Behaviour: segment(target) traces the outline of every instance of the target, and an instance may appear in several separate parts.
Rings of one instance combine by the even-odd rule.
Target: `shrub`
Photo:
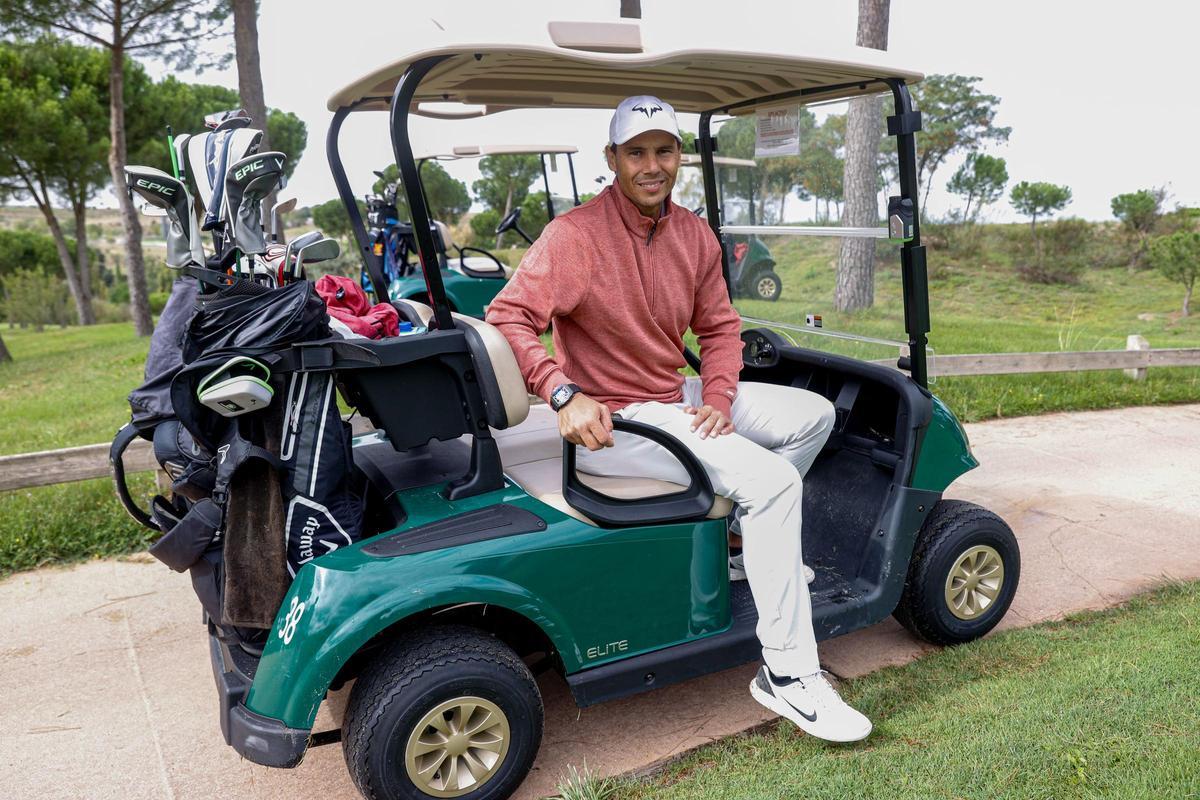
[[[66,326],[73,315],[65,282],[61,278],[48,276],[30,269],[22,269],[8,275],[4,279],[4,307],[6,319],[11,323],[23,326],[32,325],[39,332],[46,325]]]
[[[1016,261],[1017,271],[1024,279],[1034,283],[1051,284],[1077,284],[1083,271],[1094,263],[1095,232],[1093,226],[1086,221],[1074,217],[1049,223],[1044,223],[1033,240],[1028,236],[1017,238],[1018,251]]]
[[[149,294],[148,299],[148,303],[152,314],[160,314],[165,306],[170,296],[170,292],[154,291]]]
[[[103,299],[93,298],[93,310],[98,323],[128,322],[131,318],[129,308],[127,303],[114,303]],[[153,313],[159,313],[160,310]]]
[[[493,209],[487,209],[476,214],[470,218],[470,226],[472,234],[471,246],[489,249],[494,248],[496,237],[494,231],[500,220],[500,213]]]

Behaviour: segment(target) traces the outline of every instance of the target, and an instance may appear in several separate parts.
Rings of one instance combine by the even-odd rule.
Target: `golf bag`
[[[157,358],[155,375],[148,364],[147,382],[130,396],[135,418],[128,429],[154,441],[156,457],[172,480],[173,500],[157,496],[146,519],[164,534],[149,551],[175,571],[190,571],[195,589],[210,618],[219,625],[241,628],[269,628],[290,582],[302,565],[316,557],[353,543],[361,536],[362,482],[352,463],[349,426],[340,419],[332,372],[302,370],[291,346],[330,337],[325,306],[308,281],[272,289],[247,281],[237,281],[215,293],[198,295],[181,338],[165,332],[151,354],[170,351],[178,358]],[[204,389],[228,364],[241,359],[265,366],[270,377],[262,383],[271,400],[261,410],[233,415],[200,399]],[[173,320],[163,320],[158,329],[167,332]]]

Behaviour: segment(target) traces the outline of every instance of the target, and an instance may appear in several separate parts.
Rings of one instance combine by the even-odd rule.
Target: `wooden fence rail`
[[[1123,369],[1131,378],[1144,379],[1146,370],[1152,367],[1200,366],[1200,348],[1172,349],[1149,349],[1142,337],[1130,336],[1128,350],[1062,352],[934,355],[930,363],[930,373],[935,376],[967,376]],[[105,477],[110,473],[108,462],[109,444],[105,443],[57,450],[0,457],[0,491],[35,487]],[[157,470],[150,443],[139,439],[131,443],[125,453],[124,461],[126,473]],[[361,417],[354,417],[353,423],[357,435],[369,427]],[[895,368],[895,359],[874,362]]]

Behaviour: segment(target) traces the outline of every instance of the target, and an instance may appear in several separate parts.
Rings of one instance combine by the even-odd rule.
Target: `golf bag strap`
[[[216,479],[212,496],[214,503],[224,511],[228,496],[228,488],[235,474],[242,464],[252,458],[263,460],[276,470],[284,470],[284,465],[281,459],[264,448],[250,443],[240,435],[237,424],[233,423],[217,449],[217,464]]]
[[[265,461],[278,471],[284,467],[282,461],[264,448],[250,443],[241,436],[235,423],[231,423],[217,451],[217,474],[212,496],[195,503],[150,549],[151,554],[174,570],[182,572],[190,568],[214,542],[219,540],[224,527],[229,485],[241,465],[251,458],[257,458]]]
[[[126,482],[123,461],[123,453],[134,439],[140,438],[140,433],[137,427],[131,422],[123,426],[118,432],[111,445],[109,455],[109,461],[119,501],[130,516],[138,523],[152,530],[157,531],[161,530],[152,517],[140,508],[134,501],[131,496]]]

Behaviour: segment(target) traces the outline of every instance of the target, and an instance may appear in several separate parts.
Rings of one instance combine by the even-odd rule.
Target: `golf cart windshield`
[[[733,302],[748,327],[768,326],[803,347],[893,364],[908,351],[899,256],[904,233],[894,237],[884,221],[872,226],[850,227],[843,224],[845,132],[849,102],[843,101],[811,107],[791,107],[790,140],[761,131],[761,118],[751,115],[725,118],[714,123],[721,153],[713,158],[716,175],[716,192]],[[701,157],[685,155],[676,192],[677,201],[706,214],[707,206],[702,193]],[[883,210],[897,188],[894,154],[880,171],[876,205]],[[873,259],[875,279],[860,278],[844,264],[861,263],[864,257]],[[881,105],[882,96],[870,100]]]
[[[900,293],[903,310],[903,338],[875,337],[887,344],[894,359],[896,343],[904,342],[913,352],[899,364],[920,384],[926,384],[925,348],[929,322],[924,248],[920,246],[915,140],[921,122],[906,85],[923,77],[891,62],[885,53],[859,48],[819,57],[763,54],[714,49],[642,54],[636,37],[604,38],[611,25],[590,38],[582,23],[548,28],[555,45],[469,44],[427,49],[378,69],[336,93],[327,104],[335,113],[329,136],[333,144],[344,115],[357,110],[388,110],[393,148],[414,217],[414,228],[423,260],[432,258],[436,247],[425,226],[429,214],[421,194],[408,129],[410,114],[441,118],[488,115],[518,108],[575,108],[612,109],[637,86],[671,103],[679,114],[698,114],[696,146],[703,168],[704,205],[708,223],[723,242],[727,282],[739,310],[749,325],[772,324],[795,333],[808,332],[826,317],[818,307],[804,305],[821,297],[824,308],[830,308],[833,250],[808,251],[794,242],[809,241],[817,229],[838,227],[792,217],[785,197],[771,227],[765,226],[758,205],[766,212],[772,201],[760,192],[773,187],[774,168],[764,162],[738,171],[756,176],[756,198],[745,197],[741,210],[731,187],[724,187],[732,222],[724,220],[720,203],[714,135],[721,129],[721,157],[753,158],[759,146],[743,154],[733,147],[732,123],[749,124],[754,132],[766,119],[767,138],[780,145],[780,126],[770,127],[781,110],[796,120],[804,107],[886,92],[887,134],[895,140],[894,195],[886,200],[888,224],[829,232],[867,242],[888,237],[900,251],[901,269],[880,273],[879,286],[890,280]],[[739,252],[746,257],[775,245],[783,251],[787,273],[802,276],[792,306],[777,305],[790,293],[784,276],[776,299],[740,300],[734,273]],[[437,271],[425,270],[436,328],[453,325]],[[330,162],[337,182],[340,161],[331,143]],[[352,196],[338,186],[353,222]],[[463,114],[447,113],[446,105],[462,104]],[[756,291],[770,291],[769,281],[758,281]],[[802,282],[815,270],[811,287]],[[791,144],[804,144],[799,133]],[[870,319],[871,311],[854,321]]]

